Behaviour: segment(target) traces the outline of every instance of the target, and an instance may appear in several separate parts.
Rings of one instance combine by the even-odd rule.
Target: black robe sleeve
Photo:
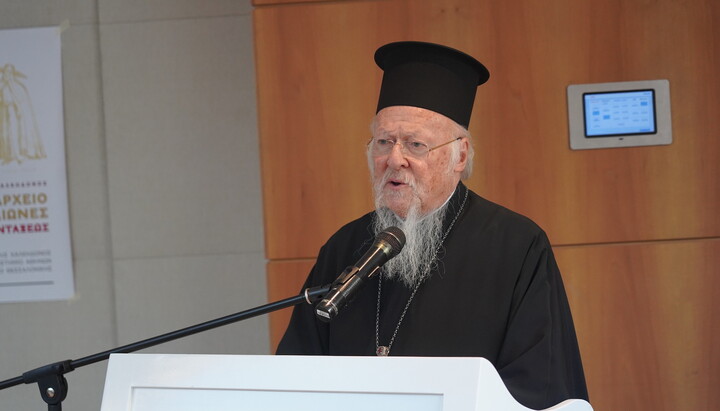
[[[315,316],[313,311],[314,307],[304,303],[294,307],[289,325],[278,346],[276,354],[289,355],[327,355],[328,340],[327,325],[320,322]],[[303,286],[303,290],[310,287],[325,285],[316,279],[318,271],[316,263]]]
[[[356,262],[372,244],[374,237],[368,228],[371,217],[370,213],[359,219],[347,224],[334,234],[320,250],[316,262],[303,286],[303,290],[310,287],[329,285],[337,278],[345,267]],[[318,319],[314,312],[314,307],[307,304],[302,304],[294,307],[289,325],[278,346],[276,353],[284,355],[333,355],[329,348],[330,344],[330,325]]]
[[[513,295],[510,313],[503,343],[495,363],[499,373],[509,390],[518,401],[526,406],[537,409],[549,407],[570,398],[588,399],[588,395],[573,323],[562,280],[546,235],[541,231],[533,242],[524,260]]]

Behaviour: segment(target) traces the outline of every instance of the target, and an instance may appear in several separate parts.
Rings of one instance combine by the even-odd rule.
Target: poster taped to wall
[[[74,295],[73,273],[69,226],[64,136],[60,29],[54,27],[0,30],[0,302],[13,302],[69,299]]]

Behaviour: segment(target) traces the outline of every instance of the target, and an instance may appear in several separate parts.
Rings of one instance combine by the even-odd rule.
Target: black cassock
[[[588,399],[587,391],[574,327],[563,283],[546,234],[529,219],[482,198],[471,191],[462,207],[467,189],[461,182],[451,199],[444,218],[445,228],[460,213],[439,254],[437,268],[418,289],[398,330],[389,355],[416,356],[452,356],[485,357],[495,366],[512,395],[525,406],[538,409],[549,407],[569,398]],[[379,276],[375,276],[330,324],[317,320],[312,307],[306,304],[295,308],[290,324],[278,348],[277,354],[320,355],[376,355],[376,316]],[[330,284],[348,266],[354,264],[372,244],[374,237],[371,228],[372,212],[342,227],[324,244],[304,287]],[[379,328],[379,345],[388,345],[412,291],[399,282],[383,280]]]

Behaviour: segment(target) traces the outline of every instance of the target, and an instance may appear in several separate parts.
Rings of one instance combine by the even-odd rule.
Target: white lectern
[[[312,411],[323,410],[362,411],[406,410],[421,411],[486,411],[525,411],[530,410],[515,401],[509,393],[492,365],[483,358],[354,357],[186,355],[141,354],[112,354],[109,361],[101,411],[228,411],[242,410],[265,411]],[[591,405],[581,400],[569,400],[548,409],[562,411],[592,411]]]

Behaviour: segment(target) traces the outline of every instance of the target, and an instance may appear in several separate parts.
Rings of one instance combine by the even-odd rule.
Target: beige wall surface
[[[408,0],[293,2],[255,0],[254,23],[258,86],[258,101],[269,297],[276,300],[297,291],[323,242],[342,225],[372,208],[364,148],[382,74],[371,59],[376,48],[391,41],[412,40],[437,42],[466,51],[488,65],[491,81],[479,88],[470,129],[476,139],[475,173],[467,184],[479,194],[532,218],[548,232],[563,272],[576,322],[592,401],[597,410],[634,409],[660,410],[720,408],[720,393],[713,389],[720,375],[718,308],[720,265],[720,103],[720,48],[720,3],[713,0],[596,2],[568,0],[535,1],[445,0],[422,2]],[[568,141],[566,89],[569,84],[669,79],[672,105],[673,145],[663,146],[571,151]],[[277,343],[289,316],[281,312],[271,318],[272,342]]]
[[[69,25],[62,33],[63,77],[68,184],[76,296],[69,301],[0,304],[0,380],[11,379],[27,370],[55,361],[78,358],[266,303],[266,286],[262,218],[251,7],[249,0],[163,0],[159,1],[93,0],[39,1],[5,0],[0,5],[0,29]],[[269,354],[267,318],[259,318],[152,348],[150,352],[240,354]],[[63,405],[69,410],[99,410],[106,366],[103,361],[67,374],[69,394]],[[0,410],[46,409],[35,385],[20,385],[0,392]]]

